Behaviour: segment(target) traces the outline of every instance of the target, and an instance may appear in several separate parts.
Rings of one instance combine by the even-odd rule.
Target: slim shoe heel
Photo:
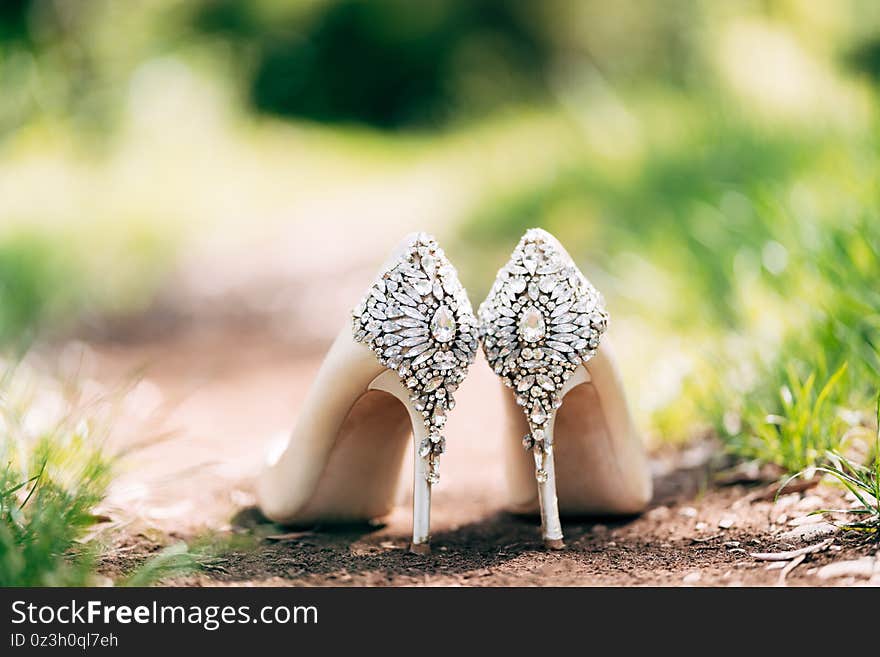
[[[413,498],[412,539],[409,551],[419,554],[430,554],[430,520],[433,473],[438,476],[436,459],[430,460],[422,457],[419,453],[420,445],[430,441],[421,413],[415,410],[410,400],[410,391],[404,386],[395,372],[388,370],[376,378],[369,386],[369,390],[382,390],[399,399],[407,408],[412,426],[413,444]]]
[[[556,488],[556,472],[553,447],[554,441],[553,437],[556,415],[556,409],[554,409],[545,423],[543,447],[539,448],[535,445],[531,445],[531,439],[528,446],[532,449],[535,466],[535,476],[538,486],[538,502],[540,509],[543,539],[546,548],[556,550],[564,548],[564,544]],[[578,368],[575,372],[564,384],[560,392],[560,399],[564,399],[566,393],[577,385],[586,381],[588,376],[583,368]]]

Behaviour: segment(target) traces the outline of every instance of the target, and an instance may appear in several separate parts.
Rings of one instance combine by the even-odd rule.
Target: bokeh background
[[[730,452],[794,471],[812,462],[869,414],[880,372],[880,229],[878,225],[878,85],[880,81],[880,4],[871,0],[620,1],[388,0],[137,0],[1,0],[0,5],[0,339],[10,361],[38,345],[84,344],[107,356],[101,367],[119,373],[162,353],[201,353],[219,368],[237,353],[272,344],[313,367],[376,268],[400,237],[414,229],[434,232],[458,268],[476,306],[525,228],[541,225],[557,235],[609,301],[615,340],[637,420],[654,449],[713,432]],[[225,400],[234,407],[271,394],[285,372],[260,373],[247,394],[230,383]],[[140,387],[140,403],[155,406],[158,387]],[[127,344],[143,347],[136,357],[124,356]]]
[[[880,8],[871,0],[715,2],[524,2],[449,0],[174,1],[4,0],[0,15],[0,333],[7,345],[22,345],[37,335],[90,331],[116,339],[138,330],[156,337],[194,322],[267,321],[290,340],[313,345],[328,341],[369,268],[409,229],[436,231],[460,269],[475,304],[481,300],[496,269],[525,227],[542,224],[559,236],[610,299],[627,372],[643,417],[680,396],[682,382],[708,346],[719,357],[731,340],[752,351],[777,344],[792,327],[801,327],[840,289],[839,280],[824,280],[818,259],[830,256],[828,242],[874,229],[877,173],[876,85],[880,74]]]

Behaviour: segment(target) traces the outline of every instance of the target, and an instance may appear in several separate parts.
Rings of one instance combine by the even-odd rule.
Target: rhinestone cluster
[[[375,281],[360,304],[353,310],[353,335],[355,340],[370,347],[383,365],[396,371],[410,392],[410,400],[423,417],[428,436],[418,447],[418,455],[428,461],[426,480],[432,484],[439,482],[439,457],[445,450],[446,439],[441,433],[446,421],[446,413],[454,407],[453,394],[466,375],[467,368],[474,360],[477,351],[478,327],[470,302],[454,268],[431,236],[421,233],[414,237],[398,260]]]
[[[552,448],[550,436],[546,431],[547,423],[561,403],[559,394],[565,382],[580,364],[592,358],[607,327],[608,317],[601,295],[586,279],[555,239],[542,229],[531,229],[524,235],[508,262],[501,270],[487,298],[479,308],[480,329],[484,352],[491,367],[515,391],[517,404],[524,408],[531,432],[523,438],[523,446],[534,453],[536,464],[536,477],[540,483],[548,477],[543,467],[544,457]]]

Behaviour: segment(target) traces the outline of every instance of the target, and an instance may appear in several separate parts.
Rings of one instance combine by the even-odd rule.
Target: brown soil
[[[408,467],[402,472],[401,504],[381,525],[307,528],[281,540],[266,538],[290,531],[261,522],[251,494],[266,442],[277,433],[288,431],[322,355],[304,354],[275,337],[256,330],[229,332],[221,330],[211,333],[182,332],[157,342],[90,346],[90,372],[104,387],[115,388],[138,372],[141,382],[129,396],[139,415],[150,418],[152,440],[117,438],[131,451],[104,510],[123,531],[102,565],[107,576],[121,575],[170,542],[211,536],[217,541],[241,537],[197,574],[164,582],[185,585],[554,585],[775,585],[781,574],[749,553],[799,548],[823,539],[787,537],[783,532],[814,530],[809,511],[841,502],[839,491],[824,485],[777,500],[759,500],[756,485],[712,486],[713,445],[704,442],[688,450],[654,455],[655,498],[648,512],[636,518],[566,518],[566,549],[554,553],[542,549],[536,519],[515,517],[502,511],[504,483],[500,461],[500,388],[483,361],[479,361],[457,395],[458,405],[448,424],[449,450],[442,464],[442,481],[433,494],[433,553],[423,557],[408,553]],[[870,574],[820,579],[820,567],[830,562],[876,555],[877,545],[837,532],[834,546],[810,556],[787,576],[788,585],[880,583],[880,565]]]

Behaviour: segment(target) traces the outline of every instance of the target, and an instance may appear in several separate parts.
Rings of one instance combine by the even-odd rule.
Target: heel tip
[[[431,548],[429,543],[410,543],[410,553],[421,555],[429,555],[431,552]]]
[[[544,539],[544,545],[546,549],[553,550],[561,550],[565,548],[565,545],[563,539]]]

